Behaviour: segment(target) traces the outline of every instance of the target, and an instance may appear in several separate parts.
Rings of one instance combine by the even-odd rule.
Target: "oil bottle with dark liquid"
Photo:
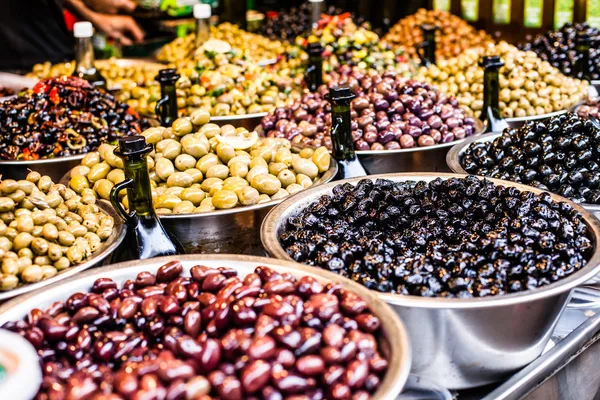
[[[367,174],[363,166],[360,162],[354,150],[354,144],[352,139],[351,126],[351,117],[350,113],[351,101],[356,97],[347,86],[339,88],[331,88],[327,97],[331,104],[332,108],[332,124],[330,133],[332,144],[332,154],[338,164],[338,172],[335,179],[345,179],[357,177],[366,176]]]
[[[501,132],[508,127],[508,123],[502,118],[499,106],[499,70],[504,64],[498,55],[492,56],[484,56],[480,61],[479,65],[484,68],[483,107],[480,117],[481,121],[485,124],[485,132]]]
[[[125,180],[115,185],[111,191],[110,200],[117,213],[124,219],[127,227],[127,234],[124,245],[120,247],[124,250],[113,255],[113,261],[121,261],[150,258],[184,253],[184,249],[176,238],[170,236],[163,227],[153,208],[150,180],[148,171],[147,156],[152,150],[152,146],[148,144],[143,136],[130,136],[119,139],[118,148],[113,152],[123,160],[124,164]],[[126,189],[128,202],[130,210],[126,210],[120,202],[119,193],[122,189]]]
[[[95,67],[95,59],[92,41],[93,31],[93,27],[91,23],[87,21],[82,21],[74,23],[75,51],[75,61],[76,63],[73,75],[86,80],[96,87],[106,90],[107,88],[107,81]]]

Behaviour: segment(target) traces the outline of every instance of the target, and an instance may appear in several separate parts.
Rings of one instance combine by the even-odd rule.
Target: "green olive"
[[[43,277],[43,273],[41,267],[38,265],[34,264],[24,269],[21,275],[21,278],[24,282],[29,283],[33,283],[41,281]]]
[[[253,159],[260,158],[264,159],[264,161],[268,163],[269,162],[274,158],[274,148],[269,146],[261,146],[251,151],[251,156]]]
[[[163,194],[158,197],[155,203],[155,207],[158,208],[166,208],[172,210],[175,206],[177,204],[181,202],[182,200],[177,196],[169,194]]]
[[[180,154],[175,160],[175,167],[180,171],[184,171],[188,169],[195,168],[196,163],[196,159],[192,156],[188,154]]]
[[[303,158],[298,156],[294,156],[292,162],[292,167],[294,171],[298,174],[303,174],[307,176],[311,179],[318,177],[319,169],[315,163],[311,160]]]
[[[228,145],[223,143],[219,143],[216,148],[216,153],[219,158],[223,163],[227,164],[230,160],[236,156],[235,153],[235,149],[232,147]]]
[[[239,203],[243,205],[252,205],[257,204],[260,194],[255,188],[248,186],[245,186],[236,188],[234,191],[238,197]]]
[[[50,259],[50,260],[55,261],[59,260],[63,255],[63,252],[61,246],[57,244],[53,243],[49,243],[48,248],[47,254]]]
[[[287,148],[281,148],[276,151],[274,161],[278,163],[283,163],[287,166],[290,166],[292,161],[292,155],[291,151]]]
[[[284,189],[279,189],[275,194],[271,196],[271,200],[279,200],[289,196],[290,194]]]
[[[219,178],[224,180],[225,179],[229,176],[229,168],[226,166],[222,164],[217,164],[210,166],[207,170],[205,174],[206,178]]]
[[[216,188],[219,190],[222,188],[223,184],[223,180],[219,178],[208,178],[203,181],[201,185],[201,189],[205,192],[210,193],[211,189]]]
[[[196,137],[193,135],[187,135],[181,139],[181,142],[184,152],[192,156],[197,159],[207,155],[210,149],[210,145],[207,139],[203,135],[200,137]]]
[[[277,177],[280,181],[283,187],[287,189],[288,186],[296,183],[296,176],[292,171],[285,169],[280,172],[277,176]]]
[[[44,255],[47,253],[48,249],[48,242],[43,238],[36,237],[31,243],[31,248],[35,254],[40,255]]]
[[[182,214],[193,213],[195,208],[194,204],[190,201],[186,200],[176,204],[174,208],[173,209],[173,213],[180,214]]]
[[[242,178],[238,177],[228,177],[230,178],[225,179],[223,183],[223,189],[230,190],[235,190],[236,188],[249,185],[248,181]]]
[[[305,189],[304,188],[303,186],[296,183],[293,183],[285,187],[286,191],[291,195],[295,194]]]
[[[13,275],[0,275],[0,291],[7,291],[12,290],[18,286],[19,280],[17,276]]]
[[[19,271],[18,257],[17,259],[11,258],[7,258],[5,257],[2,262],[2,272],[5,274],[13,275],[17,275]]]
[[[228,209],[232,208],[236,206],[238,202],[238,196],[231,190],[217,190],[212,198],[212,203],[215,208],[220,209]]]
[[[108,200],[110,197],[110,193],[112,189],[114,186],[113,182],[107,179],[101,179],[97,181],[96,181],[94,185],[94,189],[102,199]]]
[[[63,270],[69,267],[71,264],[68,258],[64,256],[54,262],[54,267],[59,271]]]
[[[311,187],[313,183],[311,179],[306,175],[300,173],[296,175],[296,183],[299,184],[305,188]]]
[[[97,152],[90,152],[85,155],[81,162],[81,165],[91,168],[95,165],[101,162],[100,158],[100,154]]]
[[[17,251],[23,248],[28,247],[29,247],[34,238],[30,233],[24,232],[22,232],[17,234],[15,238],[13,240],[13,248]]]
[[[112,169],[108,174],[106,178],[114,184],[120,183],[121,182],[125,180],[124,170],[120,169]]]
[[[318,147],[314,152],[312,156],[312,160],[317,167],[320,173],[326,172],[330,168],[331,157],[327,148],[323,147]]]
[[[58,234],[58,241],[61,245],[66,246],[71,246],[75,240],[75,236],[70,232],[66,231],[59,231]]]
[[[163,157],[156,161],[155,171],[159,178],[165,181],[175,172],[175,169],[172,162],[168,159]]]
[[[0,184],[0,190],[4,195],[9,194],[19,189],[19,185],[16,180],[8,179],[4,179]]]
[[[58,272],[56,268],[50,265],[43,265],[41,266],[42,272],[42,280],[45,280],[57,275]]]
[[[277,176],[281,171],[286,170],[287,170],[287,164],[283,163],[274,162],[269,164],[268,168],[271,175]]]
[[[248,168],[248,164],[241,161],[231,162],[231,160],[228,164],[229,168],[229,173],[230,173],[232,177],[237,177],[242,178],[246,177],[249,171]]]
[[[89,188],[89,183],[88,179],[84,176],[80,175],[78,175],[71,177],[71,181],[70,179],[69,185],[75,192],[79,193],[85,188]]]
[[[77,264],[81,263],[84,259],[85,258],[85,254],[83,250],[78,246],[72,246],[67,250],[66,255],[69,260],[72,264]]]
[[[207,124],[210,122],[210,113],[206,110],[200,108],[193,111],[190,115],[190,119],[193,125],[200,126]],[[201,88],[200,86],[199,89]]]
[[[61,196],[57,193],[51,193],[47,195],[45,199],[48,206],[52,208],[53,209],[63,202],[63,200]]]
[[[169,176],[169,177],[167,181],[167,186],[170,187],[180,187],[184,188],[189,187],[193,183],[192,178],[192,177],[184,172],[176,172]]]
[[[175,135],[181,137],[186,135],[192,132],[193,128],[192,122],[191,122],[189,118],[179,118],[172,122],[172,130]]]
[[[205,199],[206,195],[206,193],[200,189],[198,188],[188,188],[183,190],[180,194],[180,199],[186,201],[190,201],[194,206],[198,206],[201,202],[201,201]]]
[[[260,194],[259,198],[258,199],[258,204],[267,202],[271,201],[271,199],[269,195],[265,194]]]
[[[26,194],[21,190],[19,189],[14,192],[10,194],[9,194],[6,196],[10,198],[16,203],[20,203],[26,196]],[[56,195],[59,197],[61,196]]]
[[[30,195],[34,190],[37,186],[35,184],[26,180],[19,180],[18,183],[18,188],[26,193],[26,195]]]
[[[150,128],[145,130],[142,134],[146,139],[147,143],[155,145],[163,139],[163,132],[165,128],[163,127],[152,127]]]
[[[252,187],[258,190],[261,194],[273,195],[281,189],[282,185],[279,179],[271,175],[267,174],[260,174],[253,177],[251,183]]]
[[[268,163],[261,157],[257,157],[252,159],[249,165],[250,170],[251,169],[257,166],[261,166],[268,167]]]
[[[210,167],[214,165],[216,165],[220,163],[218,158],[217,155],[213,154],[214,153],[210,153],[200,158],[196,164],[196,168],[199,170],[205,175]]]
[[[305,159],[307,159],[311,158],[314,152],[314,150],[310,148],[305,148],[300,151],[299,156]]]
[[[38,182],[41,177],[41,174],[38,172],[34,171],[30,171],[27,176],[26,179],[28,181],[34,183],[34,184]]]

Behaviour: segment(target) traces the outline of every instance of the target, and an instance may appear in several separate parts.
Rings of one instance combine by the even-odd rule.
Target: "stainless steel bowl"
[[[511,373],[535,360],[542,352],[550,339],[552,331],[569,299],[571,290],[587,281],[600,271],[600,251],[598,244],[600,237],[600,222],[588,211],[577,205],[573,205],[583,216],[593,238],[595,249],[586,266],[569,277],[540,289],[501,296],[470,299],[456,299],[428,298],[379,293],[379,297],[393,306],[407,327],[415,356],[412,367],[412,373],[437,382],[446,388],[457,389],[476,387],[501,380]],[[347,182],[355,185],[361,178],[332,183],[300,193],[284,201],[270,212],[263,223],[261,234],[262,241],[269,254],[279,259],[291,260],[279,242],[279,236],[284,230],[287,221],[322,195],[331,193],[334,186]],[[420,174],[394,174],[370,176],[365,179],[389,179],[395,181],[430,181],[436,178],[449,179],[461,175],[424,173]],[[543,191],[506,181],[490,179],[496,184],[536,193]],[[554,200],[564,202],[569,200],[552,194]]]
[[[118,66],[120,68],[142,67],[156,69],[157,74],[159,70],[167,67],[163,64],[149,60],[144,59],[124,58],[120,59],[110,60],[97,60],[95,63],[96,66],[103,69],[107,69],[114,65]],[[114,83],[106,89],[109,91],[117,91],[122,89],[122,85],[119,83]]]
[[[23,89],[28,89],[33,88],[38,81],[37,79],[25,77],[17,74],[8,73],[4,72],[0,72],[0,87],[4,87],[12,90],[16,94]],[[7,100],[15,95],[9,96],[0,97],[0,101]]]
[[[250,132],[254,131],[257,126],[259,125],[262,118],[268,114],[267,112],[263,112],[259,113],[247,114],[242,115],[220,116],[210,116],[210,122],[221,126],[229,124],[237,128],[238,127],[246,128]]]
[[[203,213],[161,215],[160,220],[165,228],[180,241],[187,253],[228,253],[232,254],[265,255],[260,239],[260,227],[263,220],[271,208],[280,203],[283,200],[274,200],[265,203]],[[331,158],[330,167],[313,185],[317,186],[330,182],[336,175],[338,167],[336,161]],[[70,178],[70,171],[59,181],[67,186]]]
[[[566,110],[562,110],[550,113],[533,116],[518,117],[508,118],[505,119],[508,124],[510,128],[517,128],[524,124],[527,121],[536,121],[548,118],[566,113],[569,109],[564,109]]]
[[[446,158],[446,162],[450,170],[455,173],[462,174],[468,174],[468,172],[463,169],[461,165],[460,160],[469,145],[475,142],[479,142],[483,143],[490,142],[494,140],[502,134],[500,133],[489,133],[476,138],[470,138],[452,148],[448,153]],[[600,205],[582,203],[581,206],[595,215],[595,216],[600,217]]]
[[[28,284],[23,284],[12,290],[3,292],[0,291],[0,302],[44,287],[57,282],[62,281],[87,269],[100,264],[116,250],[125,237],[126,231],[120,218],[116,213],[111,204],[101,199],[97,203],[101,210],[112,217],[115,222],[112,234],[91,257],[82,263],[61,271],[53,277],[36,283]]]
[[[64,174],[81,163],[81,161],[85,155],[80,155],[47,159],[32,160],[28,161],[24,160],[0,160],[0,175],[5,179],[14,179],[16,180],[25,179],[30,171],[36,171],[44,175],[50,176],[54,182],[58,182]]]
[[[402,389],[408,377],[412,355],[408,337],[404,325],[390,307],[375,296],[372,292],[353,282],[332,273],[327,273],[295,263],[264,258],[234,255],[189,255],[164,257],[147,260],[126,262],[92,270],[63,282],[6,303],[0,306],[0,326],[9,321],[21,320],[26,317],[32,308],[46,308],[56,301],[65,300],[73,293],[89,291],[94,281],[101,277],[113,279],[119,285],[128,279],[133,279],[142,271],[156,272],[160,266],[170,261],[177,260],[183,262],[184,274],[189,275],[189,271],[192,266],[200,264],[211,267],[227,266],[236,269],[242,277],[250,273],[258,266],[266,266],[280,272],[288,272],[297,277],[312,276],[321,282],[335,281],[342,283],[343,287],[356,293],[366,301],[372,311],[381,321],[381,332],[377,338],[379,345],[389,364],[388,370],[377,392],[373,395],[372,399],[387,400],[394,400]]]

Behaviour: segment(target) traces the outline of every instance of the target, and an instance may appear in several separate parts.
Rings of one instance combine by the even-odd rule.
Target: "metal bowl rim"
[[[460,174],[469,175],[469,173],[463,169],[460,163],[460,158],[461,156],[469,145],[475,142],[488,142],[500,136],[503,133],[493,132],[492,133],[486,134],[476,138],[470,138],[462,143],[458,144],[451,149],[446,156],[446,162],[451,171]],[[600,212],[600,204],[578,203],[584,208],[592,212]]]
[[[22,166],[26,164],[33,166],[38,166],[47,164],[51,164],[63,162],[67,162],[79,160],[83,159],[87,153],[71,156],[50,158],[46,159],[28,160],[0,160],[0,165],[9,165]]]
[[[237,121],[249,119],[263,118],[264,116],[268,115],[268,112],[261,112],[259,113],[252,113],[236,115],[220,116],[211,116],[209,122],[218,122]]]
[[[199,213],[162,214],[158,214],[158,218],[167,220],[190,219],[214,217],[240,213],[245,212],[251,212],[274,206],[282,202],[285,198],[252,205],[232,208]],[[331,156],[329,169],[309,188],[322,185],[331,182],[336,176],[338,169],[338,164]],[[68,186],[68,178],[70,177],[71,169],[60,180],[60,182]],[[302,192],[308,189],[303,189]]]
[[[402,295],[376,292],[380,297],[389,303],[398,306],[431,309],[474,309],[500,307],[531,302],[559,295],[587,281],[600,272],[600,221],[594,217],[592,213],[562,196],[550,193],[554,201],[569,203],[581,213],[589,229],[594,242],[595,249],[585,266],[578,271],[565,278],[544,287],[505,295],[466,299],[447,298],[432,298],[409,295]],[[364,179],[387,179],[395,181],[413,181],[456,178],[464,178],[464,175],[448,173],[395,173],[393,174],[383,174],[337,181],[299,193],[293,198],[286,199],[268,213],[261,226],[261,240],[268,254],[279,259],[292,260],[283,249],[279,242],[277,230],[294,210],[299,210],[298,204],[303,202],[302,209],[322,195],[330,193],[335,186],[346,183],[355,184]],[[484,178],[499,186],[514,187],[522,191],[528,191],[538,194],[545,191],[513,182],[489,178]]]
[[[412,350],[407,330],[404,323],[392,308],[365,287],[331,272],[323,273],[316,268],[303,265],[298,263],[256,256],[221,254],[192,254],[161,257],[148,260],[136,260],[114,264],[87,271],[62,282],[53,285],[45,290],[40,290],[20,297],[0,305],[0,324],[5,322],[4,313],[42,295],[52,297],[60,293],[65,295],[63,302],[72,292],[68,291],[72,284],[83,284],[87,282],[91,285],[97,278],[127,274],[130,270],[133,277],[142,271],[155,270],[160,266],[170,261],[196,262],[213,261],[233,264],[238,263],[271,266],[288,270],[296,277],[307,275],[317,276],[323,279],[340,283],[368,301],[370,310],[381,319],[382,327],[382,334],[390,345],[390,351],[395,350],[390,356],[389,366],[380,387],[372,399],[394,400],[404,386],[409,375],[412,361]],[[145,269],[145,263],[153,265]]]
[[[529,120],[536,120],[548,118],[564,114],[568,112],[569,108],[549,113],[530,116],[505,118],[505,121],[510,124],[511,123],[516,123],[525,122]]]
[[[53,277],[36,283],[26,284],[9,291],[0,292],[0,301],[2,301],[22,295],[53,284],[58,283],[75,275],[101,262],[115,251],[124,239],[126,232],[125,227],[121,219],[116,213],[108,201],[102,200],[97,203],[103,212],[113,217],[114,221],[113,233],[91,257],[82,263],[66,269]]]

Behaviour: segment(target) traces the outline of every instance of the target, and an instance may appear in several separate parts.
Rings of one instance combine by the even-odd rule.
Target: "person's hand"
[[[84,0],[85,5],[94,11],[105,14],[116,14],[121,11],[128,12],[132,12],[136,7],[136,3],[131,0]]]
[[[97,29],[105,34],[110,38],[114,39],[127,46],[131,45],[135,42],[141,42],[144,37],[144,33],[134,20],[134,19],[128,16],[97,14],[92,22]]]

